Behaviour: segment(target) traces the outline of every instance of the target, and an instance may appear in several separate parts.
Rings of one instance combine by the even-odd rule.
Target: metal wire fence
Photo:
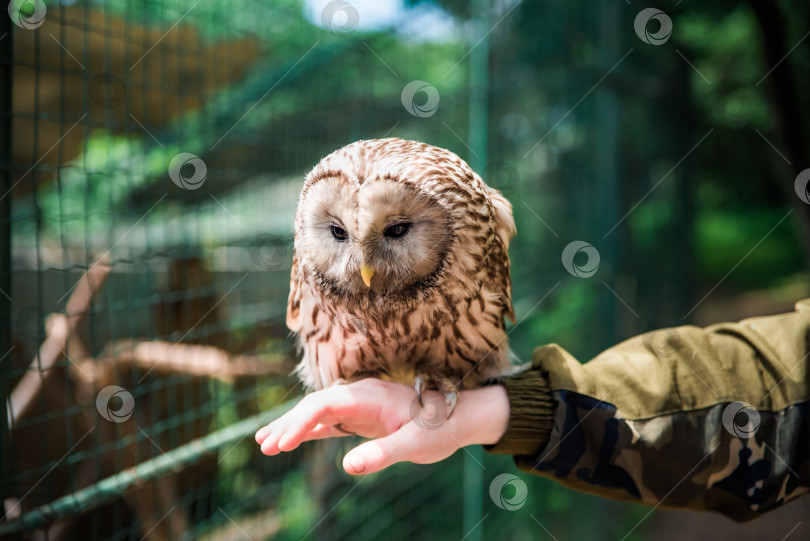
[[[637,325],[615,298],[636,263],[621,258],[623,226],[603,243],[604,282],[575,282],[559,265],[559,247],[570,241],[567,230],[583,236],[619,223],[620,170],[631,170],[644,190],[655,158],[683,155],[685,135],[675,130],[654,140],[629,136],[656,123],[651,97],[622,101],[623,81],[640,65],[632,59],[616,70],[632,34],[619,36],[604,21],[622,13],[614,6],[569,8],[572,20],[556,20],[564,1],[523,11],[539,28],[532,58],[508,58],[512,37],[525,21],[507,18],[515,3],[486,9],[467,26],[490,38],[478,44],[465,33],[464,14],[449,14],[433,4],[402,5],[383,22],[345,2],[198,2],[117,0],[52,3],[14,1],[0,28],[0,166],[3,175],[0,262],[3,412],[0,499],[5,506],[0,535],[26,539],[371,538],[538,536],[537,526],[593,536],[593,523],[617,529],[639,517],[641,510],[560,490],[544,480],[527,480],[535,509],[509,512],[486,496],[489,480],[513,469],[509,460],[468,450],[437,466],[402,465],[367,479],[347,479],[339,465],[348,441],[311,446],[271,459],[261,456],[251,440],[256,427],[278,415],[302,391],[289,375],[295,359],[284,323],[295,207],[304,172],[324,154],[352,140],[392,135],[422,140],[457,151],[514,201],[520,234],[513,250],[516,307],[522,322],[512,335],[515,350],[525,358],[533,346],[559,336],[589,336],[578,353],[592,353]],[[664,321],[676,308],[688,259],[650,244],[659,275],[631,305]],[[673,59],[648,76],[653,94],[669,86],[674,95],[686,78]],[[410,81],[422,81],[442,96],[437,114],[402,93]],[[536,145],[519,138],[530,121],[550,130]],[[663,235],[680,227],[686,217],[673,215],[657,224]],[[634,120],[619,134],[611,133],[623,108]],[[548,103],[539,119],[518,113]],[[663,190],[654,199],[663,205],[680,194]],[[588,509],[588,525],[572,518],[575,509]],[[562,65],[559,50],[570,50],[575,65]],[[539,82],[521,62],[549,75]],[[626,155],[617,148],[622,135],[631,143]],[[612,74],[589,100],[592,85]]]

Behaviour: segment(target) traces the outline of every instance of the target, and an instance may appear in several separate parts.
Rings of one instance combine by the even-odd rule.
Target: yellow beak
[[[366,286],[370,288],[371,286],[371,280],[375,272],[375,270],[363,263],[360,268],[361,277]]]

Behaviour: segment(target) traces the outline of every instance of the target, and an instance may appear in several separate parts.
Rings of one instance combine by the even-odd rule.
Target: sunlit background
[[[303,392],[291,372],[296,357],[284,323],[295,207],[305,173],[326,153],[358,139],[394,136],[422,141],[455,151],[513,203],[518,232],[510,251],[517,323],[508,330],[512,348],[525,361],[538,345],[556,341],[583,361],[624,338],[662,326],[710,323],[787,310],[810,293],[810,194],[797,176],[810,166],[810,4],[801,1],[681,2],[640,3],[636,1],[440,1],[280,0],[271,2],[154,0],[51,2],[14,0],[0,23],[0,383],[3,394],[0,499],[4,505],[0,533],[14,539],[503,539],[781,539],[809,510],[801,501],[743,527],[717,515],[700,515],[601,500],[518,471],[510,459],[469,448],[432,467],[403,464],[367,478],[349,478],[341,468],[341,457],[356,441],[325,442],[271,459],[260,454],[251,434]],[[490,482],[503,472],[517,474],[529,487],[525,503],[511,511],[490,495]],[[562,253],[574,240],[592,246],[565,263]],[[806,538],[810,524],[806,519],[791,538]]]

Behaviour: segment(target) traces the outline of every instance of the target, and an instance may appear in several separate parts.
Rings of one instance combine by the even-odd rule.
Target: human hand
[[[343,465],[347,473],[355,475],[377,472],[397,462],[408,461],[420,464],[435,463],[448,457],[465,445],[497,443],[506,431],[509,417],[509,403],[504,387],[497,385],[460,392],[454,414],[447,420],[448,409],[442,395],[434,391],[423,392],[423,407],[418,404],[415,389],[406,385],[369,378],[350,384],[335,386],[308,394],[291,410],[256,433],[256,440],[264,454],[271,456],[296,449],[302,442],[347,435],[344,431],[373,439],[354,448],[344,457]]]

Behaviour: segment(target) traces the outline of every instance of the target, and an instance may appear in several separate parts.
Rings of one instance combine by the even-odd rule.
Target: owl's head
[[[448,273],[474,273],[476,252],[481,252],[480,237],[467,248],[471,253],[461,253],[464,238],[475,235],[475,228],[470,220],[477,192],[486,187],[468,166],[452,152],[417,142],[398,139],[358,141],[327,156],[309,173],[300,198],[296,220],[295,250],[300,264],[323,285],[334,293],[354,298],[399,299],[405,297],[416,298],[423,290],[443,284]]]

